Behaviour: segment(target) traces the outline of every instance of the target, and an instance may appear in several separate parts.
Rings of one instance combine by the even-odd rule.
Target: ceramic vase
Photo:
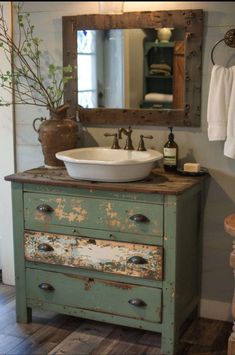
[[[33,126],[34,130],[38,133],[38,139],[42,145],[42,151],[43,151],[45,167],[50,168],[58,168],[65,165],[63,162],[55,157],[55,153],[66,150],[72,149],[77,147],[79,135],[77,122],[73,120],[66,117],[68,105],[64,105],[57,109],[49,109],[50,113],[50,119],[42,118],[36,118],[33,122]],[[39,128],[36,128],[36,123],[39,119],[41,122]]]
[[[159,41],[164,43],[165,42],[169,42],[170,38],[171,38],[172,32],[170,28],[163,28],[159,29],[157,34],[158,36]]]

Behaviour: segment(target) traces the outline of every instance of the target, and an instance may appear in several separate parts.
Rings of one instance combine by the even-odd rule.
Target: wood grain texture
[[[15,307],[6,312],[7,316],[2,317],[3,307],[0,311],[1,318],[0,331],[0,353],[8,355],[37,354],[65,354],[69,355],[73,354],[92,355],[103,354],[144,355],[160,355],[161,335],[149,331],[145,331],[118,326],[92,321],[84,321],[78,318],[47,312],[33,311],[33,322],[28,325],[15,323]],[[187,355],[191,354],[204,355],[226,355],[227,349],[227,339],[229,335],[231,327],[231,323],[206,319],[198,319],[189,324],[185,331],[180,338],[179,349],[176,355]],[[0,304],[4,304],[5,307],[14,300],[15,292],[15,287],[0,284]]]
[[[201,86],[201,64],[203,17],[203,10],[177,10],[175,11],[160,11],[126,12],[120,15],[105,15],[98,14],[70,16],[63,16],[63,62],[64,66],[71,65],[76,68],[77,62],[77,48],[76,31],[87,29],[106,29],[129,28],[150,28],[165,27],[182,28],[185,32],[185,42],[187,42],[185,49],[185,72],[183,77],[185,84],[185,103],[182,109],[169,110],[147,109],[109,109],[105,108],[87,109],[78,105],[77,84],[77,74],[76,70],[72,72],[73,77],[69,84],[65,86],[65,101],[69,102],[71,115],[75,115],[76,110],[80,121],[84,124],[109,124],[114,122],[118,125],[123,124],[130,124],[172,126],[200,126]]]
[[[183,176],[173,173],[166,173],[159,169],[154,169],[148,177],[141,181],[128,183],[113,183],[97,182],[81,180],[76,180],[69,177],[65,168],[52,170],[42,167],[37,168],[5,177],[5,180],[21,183],[26,183],[47,185],[71,187],[74,187],[82,189],[97,190],[135,192],[167,194],[178,195],[191,188],[196,185],[200,184],[206,178],[208,178],[209,174],[196,177]]]
[[[184,83],[185,77],[184,79],[185,65],[185,51],[184,42],[182,41],[178,41],[176,42],[175,43],[174,51],[173,78],[173,107],[177,109],[182,109],[184,105],[185,99],[185,93],[183,89],[184,87]]]

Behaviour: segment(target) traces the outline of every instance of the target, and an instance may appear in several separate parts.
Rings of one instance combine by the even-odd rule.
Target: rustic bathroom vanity
[[[14,238],[16,284],[16,309],[18,322],[30,322],[33,308],[58,312],[80,317],[158,332],[162,334],[162,353],[173,354],[177,345],[181,326],[189,316],[196,313],[200,298],[201,241],[200,237],[202,205],[205,176],[195,177],[188,177],[165,173],[158,169],[153,170],[150,176],[142,181],[127,183],[110,183],[74,180],[68,176],[65,169],[51,170],[39,168],[8,176],[5,180],[12,181]]]

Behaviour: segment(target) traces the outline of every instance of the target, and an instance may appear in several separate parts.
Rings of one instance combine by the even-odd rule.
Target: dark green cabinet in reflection
[[[142,108],[173,108],[173,82],[174,50],[174,42],[160,43],[145,41],[144,44],[144,67],[143,90],[143,101],[140,106]]]

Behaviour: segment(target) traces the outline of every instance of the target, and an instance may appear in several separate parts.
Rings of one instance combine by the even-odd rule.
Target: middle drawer
[[[92,270],[138,277],[149,279],[162,280],[162,247],[158,246],[139,244],[112,241],[70,236],[66,235],[29,231],[25,231],[24,235],[25,253],[26,260],[31,261],[81,268]]]
[[[63,196],[28,192],[24,194],[24,202],[25,224],[25,229],[38,229],[38,225],[53,225],[68,226],[101,230],[116,231],[126,233],[133,233],[141,235],[163,236],[163,205],[159,204],[152,204],[130,201],[83,197]]]

